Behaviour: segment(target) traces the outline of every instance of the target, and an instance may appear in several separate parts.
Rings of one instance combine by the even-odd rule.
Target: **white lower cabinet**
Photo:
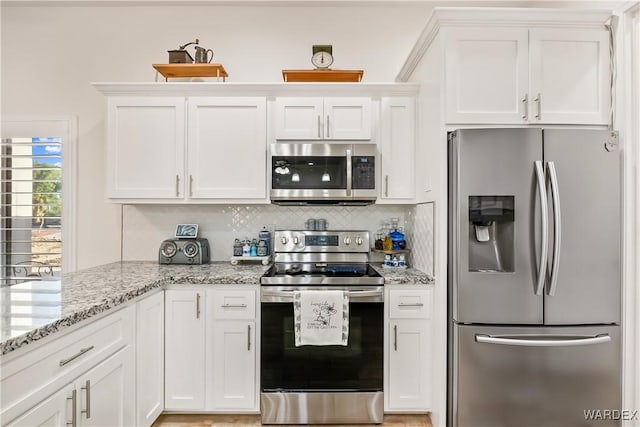
[[[215,410],[251,410],[256,409],[256,376],[255,363],[256,359],[255,342],[255,321],[220,321],[215,324],[213,334],[215,353],[213,361],[213,374],[214,382],[213,405]]]
[[[130,306],[24,353],[10,356],[8,361],[2,361],[2,411],[0,415],[3,426],[135,426],[135,357],[131,327],[134,323],[135,308]]]
[[[142,427],[150,426],[162,412],[164,407],[164,292],[161,291],[142,300],[137,303],[136,368],[136,418],[137,426]]]
[[[257,290],[248,286],[216,285],[195,289],[170,289],[165,292],[165,411],[255,412],[259,410],[257,371],[257,341],[256,322]]]
[[[211,290],[208,294],[208,304],[214,314],[212,325],[213,335],[212,351],[213,369],[212,378],[213,390],[212,409],[219,411],[237,410],[248,411],[258,410],[257,354],[256,331],[256,289],[235,289]]]
[[[132,346],[127,346],[79,378],[75,383],[77,394],[76,401],[77,411],[77,426],[136,426],[134,404],[135,395],[134,374],[134,355]]]
[[[23,426],[27,427],[42,426],[132,426],[136,425],[134,414],[133,360],[134,356],[132,347],[128,346],[114,355],[37,405],[26,413],[11,422],[8,426]]]
[[[165,409],[170,411],[187,410],[205,410],[205,388],[206,380],[205,347],[206,331],[205,327],[206,311],[204,290],[166,290],[165,295]]]
[[[389,289],[387,296],[387,311],[389,318],[386,351],[388,355],[386,363],[385,390],[385,410],[389,412],[415,412],[430,411],[432,404],[431,390],[432,368],[432,340],[431,336],[432,290],[424,289]]]
[[[9,427],[33,427],[48,426],[65,427],[72,422],[73,412],[73,407],[72,400],[77,392],[71,383],[65,387],[52,395],[7,425]]]

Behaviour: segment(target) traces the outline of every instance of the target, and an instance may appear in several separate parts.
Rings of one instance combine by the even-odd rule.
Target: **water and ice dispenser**
[[[471,195],[469,199],[469,234],[468,238],[469,258],[469,272],[514,272],[514,196],[499,196]]]

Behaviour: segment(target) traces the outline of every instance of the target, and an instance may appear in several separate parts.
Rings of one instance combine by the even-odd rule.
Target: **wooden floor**
[[[230,427],[234,426],[253,427],[261,426],[260,415],[174,415],[162,414],[154,423],[151,427]],[[377,426],[390,427],[432,427],[429,416],[427,415],[385,415],[383,424]],[[349,427],[345,425],[332,425],[329,427]],[[367,425],[360,424],[355,426],[362,427]]]

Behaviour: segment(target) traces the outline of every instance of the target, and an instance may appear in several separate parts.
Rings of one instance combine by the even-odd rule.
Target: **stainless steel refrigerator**
[[[621,393],[621,158],[605,130],[523,129],[472,129],[458,130],[449,134],[448,308],[449,316],[448,357],[448,425],[454,427],[559,427],[620,425]]]

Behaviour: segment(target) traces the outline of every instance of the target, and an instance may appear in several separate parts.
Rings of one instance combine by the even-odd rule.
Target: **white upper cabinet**
[[[522,123],[525,107],[522,101],[528,91],[528,54],[527,45],[528,41],[527,30],[518,28],[514,29],[504,28],[491,29],[487,28],[457,28],[446,31],[445,44],[446,119],[451,123]]]
[[[607,124],[610,106],[609,33],[604,29],[507,27],[503,28],[475,26],[471,27],[459,27],[451,26],[443,31],[445,63],[446,109],[446,122],[450,124]]]
[[[414,97],[382,97],[381,102],[380,129],[381,175],[382,182],[380,196],[377,203],[414,203],[415,193],[415,105],[416,101]]]
[[[188,109],[188,189],[188,197],[196,199],[209,198],[236,199],[234,198],[261,199],[266,198],[266,101],[264,97],[190,97]]]
[[[184,153],[185,141],[185,97],[149,97],[137,96],[108,98],[108,147],[107,198],[147,198],[176,199],[183,196]]]
[[[371,98],[365,97],[277,97],[274,104],[275,140],[370,140],[372,132],[372,115]]]
[[[532,109],[529,113],[529,121],[536,123],[576,123],[607,124],[610,106],[610,74],[609,33],[604,30],[546,29],[532,29],[529,33],[530,73],[530,95],[533,99]]]
[[[137,97],[109,97],[108,136],[109,167],[107,196],[112,199],[173,201],[188,202],[195,198],[199,202],[266,200],[266,99],[262,97]]]

